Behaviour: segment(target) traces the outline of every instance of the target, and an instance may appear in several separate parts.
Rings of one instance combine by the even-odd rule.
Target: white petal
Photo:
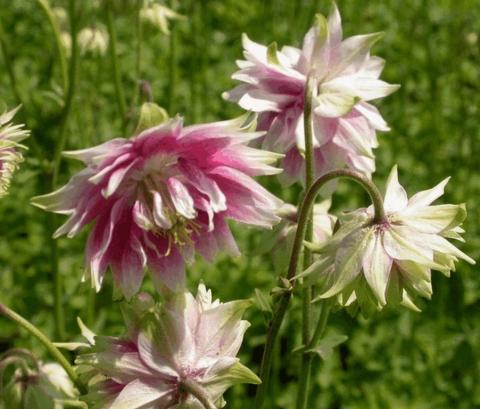
[[[196,211],[194,207],[194,202],[187,189],[182,182],[175,178],[168,178],[167,184],[168,190],[170,194],[170,197],[174,205],[177,212],[183,216],[188,219],[194,219],[196,216]]]
[[[375,294],[378,300],[384,305],[386,304],[386,290],[390,275],[392,264],[392,259],[385,251],[382,245],[381,234],[375,234],[375,239],[370,241],[363,260],[363,267],[365,278]]]
[[[354,106],[359,100],[353,95],[349,95],[345,93],[329,91],[328,89],[325,93],[322,89],[320,94],[314,98],[314,112],[318,115],[324,117],[334,118],[342,116],[350,112]]]
[[[449,181],[450,177],[448,177],[431,189],[419,192],[412,196],[409,201],[408,206],[409,210],[414,208],[427,206],[429,205],[444,194],[444,189]]]
[[[387,213],[396,212],[403,210],[408,204],[408,199],[407,194],[404,188],[399,184],[398,177],[397,166],[395,165],[392,169],[387,181],[386,190],[384,200],[384,208]]]
[[[160,193],[158,192],[153,192],[153,217],[156,224],[160,227],[167,230],[172,227],[172,223]]]
[[[374,232],[373,228],[368,227],[366,228],[358,229],[345,238],[340,244],[335,259],[335,282],[328,290],[321,294],[321,298],[328,298],[335,295],[341,291],[357,277],[361,270],[366,250],[369,246],[369,242],[373,239]]]
[[[383,131],[389,131],[390,129],[376,107],[366,102],[362,101],[355,106],[355,109],[359,112],[364,116],[365,116],[370,123],[376,130]]]
[[[128,384],[120,393],[110,405],[108,409],[142,409],[150,407],[162,407],[169,402],[173,404],[173,396],[174,390],[170,385],[160,382],[154,385],[152,384],[143,382],[139,379],[137,379]]]
[[[444,204],[446,205],[441,205],[421,207],[416,206],[412,208],[408,207],[398,215],[398,220],[405,225],[407,225],[420,232],[436,234],[440,234],[453,228],[462,223],[466,216],[466,211],[464,205],[456,205]]]

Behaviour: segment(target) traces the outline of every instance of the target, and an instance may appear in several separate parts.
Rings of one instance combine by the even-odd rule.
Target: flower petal
[[[387,181],[386,190],[384,200],[384,208],[387,213],[398,212],[406,208],[408,203],[408,199],[407,194],[404,188],[399,184],[398,177],[397,166],[394,166],[391,171]]]
[[[365,253],[363,261],[363,269],[365,277],[369,285],[372,289],[378,300],[384,305],[386,304],[386,290],[390,275],[392,264],[392,259],[385,251],[382,245],[381,235],[376,232],[374,239],[370,241]]]

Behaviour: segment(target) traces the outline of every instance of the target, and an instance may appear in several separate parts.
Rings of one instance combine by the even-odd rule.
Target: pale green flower
[[[170,34],[169,25],[169,20],[176,19],[183,19],[184,17],[171,9],[163,5],[156,3],[150,2],[146,2],[144,6],[140,12],[140,16],[142,20],[160,29],[166,35]]]
[[[69,400],[73,400],[78,397],[78,393],[63,367],[57,363],[44,363],[38,360],[28,351],[20,349],[8,351],[0,362],[0,380],[4,382],[0,396],[0,408],[11,409],[61,409],[65,408],[64,401]],[[4,379],[4,374],[9,372],[5,371],[10,365],[14,365],[15,369],[9,379]]]
[[[29,131],[22,128],[25,126],[22,124],[13,125],[11,121],[20,107],[17,107],[0,115],[0,197],[4,196],[7,192],[14,172],[23,160],[23,156],[20,152],[20,148],[26,148],[23,146],[18,143],[29,136]]]
[[[98,27],[84,27],[78,34],[78,43],[81,54],[86,54],[90,53],[94,55],[103,55],[106,53],[108,46],[109,38],[108,34],[104,28]]]

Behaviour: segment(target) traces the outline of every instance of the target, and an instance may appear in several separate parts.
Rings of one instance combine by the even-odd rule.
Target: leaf
[[[345,342],[349,337],[345,335],[336,334],[332,334],[321,339],[318,346],[307,350],[304,352],[308,352],[317,354],[321,359],[326,360],[333,354],[335,347]]]
[[[267,296],[260,290],[257,288],[255,288],[255,294],[254,301],[257,306],[261,311],[270,315],[273,313],[271,299]]]

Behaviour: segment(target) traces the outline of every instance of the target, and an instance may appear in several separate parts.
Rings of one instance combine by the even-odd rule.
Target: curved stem
[[[305,192],[309,189],[313,183],[315,171],[313,144],[312,113],[312,100],[315,83],[315,76],[309,75],[307,79],[304,98],[304,123],[305,157]],[[304,409],[307,405],[312,363],[310,354],[301,354],[301,362],[299,376],[299,384],[297,392],[297,409]],[[302,342],[305,346],[310,340],[312,309],[311,303],[312,299],[312,286],[303,286],[302,291]],[[311,209],[308,215],[305,237],[306,241],[313,242],[313,213]],[[313,260],[312,252],[309,248],[305,248],[304,253],[303,268],[304,270],[312,264]]]
[[[68,87],[64,106],[60,118],[60,123],[59,138],[54,153],[51,186],[53,190],[56,188],[59,174],[62,156],[61,155],[66,143],[67,137],[67,127],[76,88],[78,58],[77,31],[76,0],[69,0],[68,9],[70,26],[71,44],[71,55],[69,63],[68,82]],[[65,336],[65,320],[62,300],[63,298],[63,287],[62,278],[59,270],[58,253],[58,246],[55,240],[50,239],[51,247],[51,268],[54,279],[54,285],[55,289],[54,294],[56,332],[59,340],[63,340]],[[55,215],[49,215],[49,222],[52,232],[55,225]]]
[[[53,12],[47,0],[37,0],[40,5],[44,11],[48,19],[52,29],[54,35],[59,58],[62,80],[63,88],[66,92],[68,85],[67,64],[67,60],[64,46],[61,37],[60,30]]]
[[[126,123],[126,105],[125,98],[121,82],[121,79],[117,54],[117,42],[116,33],[113,21],[112,6],[111,8],[110,2],[106,2],[106,23],[110,39],[110,56],[113,70],[114,82],[115,91],[119,114],[121,118],[122,122],[122,127],[124,130]]]
[[[307,226],[308,216],[312,209],[317,195],[322,187],[328,182],[337,178],[347,178],[352,180],[361,185],[368,193],[374,206],[375,212],[373,223],[380,223],[386,219],[383,204],[383,199],[381,194],[373,183],[366,177],[358,172],[344,169],[332,171],[327,173],[317,179],[308,191],[303,200],[300,208],[297,229],[291,253],[290,261],[286,278],[291,281],[292,288],[288,291],[285,291],[278,302],[272,319],[269,325],[268,333],[261,364],[260,375],[262,382],[257,389],[254,409],[260,409],[263,405],[269,380],[270,371],[272,362],[272,355],[274,344],[287,309],[296,280],[294,278],[297,274],[298,265]]]
[[[0,314],[1,314],[15,322],[26,330],[43,344],[50,354],[64,369],[75,385],[82,394],[86,393],[86,390],[82,382],[80,381],[78,376],[74,369],[57,347],[38,329],[32,324],[24,318],[3,304],[0,303]]]
[[[202,404],[206,409],[217,409],[216,405],[212,402],[206,390],[200,385],[194,381],[190,379],[184,379],[181,383],[182,387],[188,392],[197,398]]]

